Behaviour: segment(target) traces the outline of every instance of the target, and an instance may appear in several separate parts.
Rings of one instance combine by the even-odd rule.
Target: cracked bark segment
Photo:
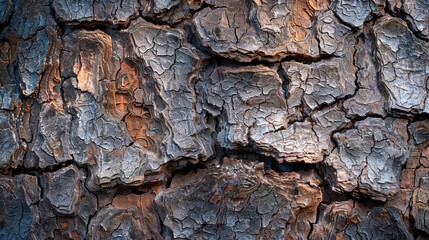
[[[130,113],[125,117],[125,121],[129,134],[133,141],[139,143],[141,147],[157,155],[159,155],[158,149],[162,140],[163,135],[158,134],[164,132],[165,126],[159,121],[152,117],[151,110],[141,107],[136,107],[131,109]]]
[[[51,87],[52,94],[56,101],[60,98],[59,89],[52,89],[54,84],[52,82],[59,82],[59,69],[58,65],[59,55],[59,51],[62,46],[61,40],[59,36],[60,31],[58,27],[54,26],[48,26],[44,29],[37,32],[35,36],[30,39],[23,41],[19,41],[19,51],[18,55],[20,63],[21,89],[22,87],[24,95],[31,95],[36,91],[41,81],[47,82],[50,84],[46,87]],[[47,97],[45,96],[40,96],[44,101]]]
[[[345,41],[346,36],[350,34],[351,28],[341,23],[337,18],[333,12],[330,10],[321,14],[318,19],[317,24],[317,37],[319,40],[319,47],[322,54],[327,54],[331,55],[336,53],[337,49],[341,48],[341,43],[342,45]]]
[[[76,88],[84,92],[90,92],[97,100],[101,94],[102,96],[102,85],[99,81],[106,80],[113,80],[114,63],[113,62],[112,37],[99,30],[91,31],[81,30],[83,31],[76,31],[64,37],[64,48],[62,57],[61,74],[61,78],[68,78],[75,77],[77,81]]]
[[[104,94],[104,98],[108,101],[105,107],[108,114],[118,121],[124,121],[129,134],[132,140],[139,143],[143,148],[159,156],[162,141],[166,127],[158,115],[154,110],[153,105],[153,101],[149,100],[147,96],[154,96],[153,85],[150,84],[149,76],[143,76],[144,66],[136,59],[126,59],[120,63],[120,69],[116,75],[115,81],[106,83],[107,90]]]
[[[279,2],[271,1],[253,1],[246,5],[241,1],[233,1],[226,4],[220,1],[209,2],[209,4],[213,4],[213,8],[205,8],[195,14],[193,22],[197,35],[203,46],[208,48],[215,53],[221,56],[237,60],[243,62],[249,62],[253,60],[260,60],[277,61],[289,55],[300,55],[311,58],[318,57],[319,53],[318,43],[313,30],[315,23],[316,16],[321,12],[327,10],[328,5],[328,1],[321,1],[317,3],[313,1],[287,1]]]
[[[225,115],[219,124],[222,129],[218,135],[218,141],[222,147],[233,149],[245,146],[249,144],[248,135],[252,139],[256,136],[277,130],[284,126],[287,110],[281,87],[281,80],[275,71],[265,66],[258,65],[254,67],[231,68],[223,67],[217,68],[209,77],[209,82],[201,81],[198,83],[198,87],[203,94],[202,96],[201,103],[209,113],[216,117],[220,115]]]
[[[210,131],[202,117],[195,114],[194,105],[193,75],[202,63],[202,59],[196,50],[183,41],[184,36],[181,31],[154,25],[140,20],[134,22],[129,30],[109,35],[99,30],[94,31],[78,30],[64,37],[64,50],[62,54],[61,77],[65,79],[63,84],[66,109],[70,112],[73,117],[71,132],[74,159],[81,164],[88,165],[92,171],[90,184],[91,188],[98,189],[97,185],[107,188],[123,185],[139,185],[144,183],[144,174],[157,170],[163,163],[184,158],[205,159],[213,154]],[[130,38],[135,45],[131,45]]]
[[[155,20],[165,22],[169,24],[173,24],[178,23],[191,16],[192,12],[198,10],[201,6],[204,1],[188,0],[141,0],[140,2],[142,11],[141,12],[144,17],[148,17]]]
[[[33,233],[37,230],[38,214],[35,204],[37,204],[40,199],[41,190],[39,187],[37,177],[29,175],[21,174],[14,177],[0,175],[0,202],[1,206],[0,211],[1,216],[0,223],[0,238],[5,239],[26,239],[28,238],[37,239]]]
[[[361,27],[367,17],[371,11],[371,0],[336,0],[334,4],[334,10],[341,20],[346,23],[354,27]]]
[[[112,110],[104,108],[103,99],[109,82],[115,79],[114,75],[118,70],[119,66],[116,63],[120,60],[113,57],[112,40],[110,36],[99,30],[91,31],[82,30],[80,31],[75,31],[64,37],[64,49],[62,52],[61,76],[63,80],[65,107],[71,114],[75,120],[72,122],[71,135],[73,147],[73,154],[76,161],[81,163],[86,164],[91,156],[97,156],[97,153],[103,149],[111,150],[130,144],[130,140],[126,133],[124,124],[119,122],[110,114]],[[96,149],[97,145],[102,149]]]
[[[81,197],[81,193],[80,184],[83,180],[78,169],[73,165],[61,169],[52,173],[47,173],[47,178],[49,179],[48,186],[46,190],[46,197],[49,201],[56,212],[60,214],[74,214],[77,208]]]
[[[137,185],[142,183],[144,179],[144,175],[147,170],[153,170],[158,168],[161,163],[158,157],[153,153],[145,149],[138,143],[133,143],[127,133],[125,123],[121,122],[119,123],[102,114],[101,110],[96,101],[90,93],[84,93],[78,94],[78,90],[73,88],[68,92],[71,93],[70,106],[76,113],[72,115],[77,119],[72,124],[71,139],[73,139],[73,155],[75,160],[81,164],[89,166],[91,171],[91,188],[98,189],[95,184],[104,187],[113,187],[117,185]]]
[[[0,80],[1,84],[0,89],[0,109],[5,110],[15,110],[17,106],[19,106],[21,102],[21,89],[18,83],[14,82],[16,74],[12,69],[16,62],[2,64],[0,60],[0,78],[3,80]]]
[[[71,137],[73,140],[73,155],[77,161],[84,163],[87,156],[80,154],[85,152],[86,147],[90,148],[92,144],[99,147],[98,151],[103,150],[111,151],[114,149],[131,144],[131,140],[126,132],[125,124],[122,122],[117,122],[105,115],[102,108],[97,104],[99,103],[90,93],[81,93],[75,88],[70,86],[72,81],[67,81],[65,85],[68,92],[67,100],[66,100],[68,109],[72,112],[73,119],[71,133]],[[88,154],[94,156],[94,152]]]
[[[146,173],[158,169],[161,163],[156,156],[146,151],[137,143],[130,146],[115,149],[112,151],[101,151],[99,158],[99,166],[94,172],[98,184],[104,187],[113,187],[117,185],[136,186],[141,185],[145,183],[144,178]]]
[[[222,67],[217,68],[210,74],[208,82],[200,81],[197,85],[201,95],[200,104],[209,114],[218,119],[219,130],[217,137],[219,144],[226,149],[237,150],[252,147],[263,154],[275,157],[280,161],[314,163],[322,160],[322,152],[327,149],[326,145],[318,141],[310,123],[295,123],[287,126],[288,112],[282,88],[282,82],[275,70],[259,65],[252,67],[232,68]]]
[[[120,184],[142,183],[137,180],[143,180],[143,174],[149,166],[156,168],[160,165],[154,165],[151,161],[158,162],[159,160],[148,153],[143,151],[139,145],[131,144],[131,140],[126,133],[126,128],[124,123],[120,124],[102,115],[92,95],[88,93],[77,94],[77,90],[70,90],[74,99],[70,100],[71,108],[77,113],[72,115],[78,120],[72,122],[71,139],[72,139],[73,153],[74,158],[78,163],[90,166],[91,172],[91,187],[97,189],[94,184],[98,184],[104,187],[111,187]]]
[[[429,234],[429,222],[428,218],[429,210],[429,173],[425,173],[420,179],[418,187],[414,189],[411,202],[411,215],[414,220],[414,227],[428,234]]]
[[[7,84],[9,85],[4,85],[0,87],[0,108],[4,110],[14,110],[20,103],[21,99],[21,95],[19,86],[16,84]]]
[[[10,27],[6,27],[0,35],[0,85],[1,83],[0,92],[0,108],[7,110],[14,110],[19,104],[21,100],[21,90],[16,80],[19,76],[14,69],[17,63],[18,41],[18,37],[16,31]]]
[[[70,164],[53,172],[45,172],[41,178],[41,186],[43,189],[43,197],[37,205],[40,216],[39,223],[41,227],[35,233],[38,239],[81,239],[88,236],[87,227],[92,216],[94,216],[98,208],[97,197],[86,189],[86,174],[74,164]],[[98,193],[99,198],[102,199],[103,193]]]
[[[413,143],[416,145],[420,145],[425,144],[428,142],[429,138],[429,121],[417,121],[419,122],[414,122],[409,125],[409,131],[412,137]]]
[[[19,135],[17,131],[17,120],[12,112],[0,110],[0,168],[0,172],[5,172],[10,169],[16,168],[22,164],[22,160],[24,156],[26,149],[26,144],[19,139]]]
[[[388,17],[384,17],[377,20],[373,30],[377,40],[377,56],[381,73],[381,81],[388,94],[388,103],[387,110],[393,113],[406,115],[413,114],[418,114],[424,112],[429,112],[429,108],[427,94],[427,79],[429,75],[429,70],[426,65],[428,64],[428,44],[421,40],[416,38],[408,28],[405,22],[396,18]]]
[[[49,38],[46,30],[43,30],[36,33],[36,35],[29,40],[23,41],[19,41],[18,49],[19,49],[18,55],[19,61],[19,70],[21,78],[21,86],[24,95],[30,95],[34,93],[41,79],[42,72],[44,71],[44,66],[47,52],[50,44]]]
[[[343,202],[334,202],[328,205],[322,203],[319,211],[321,212],[317,223],[313,225],[313,230],[310,236],[310,239],[393,239],[415,239],[408,231],[406,226],[402,220],[399,211],[394,208],[384,208],[378,207],[371,209],[359,203],[350,200]]]
[[[349,124],[350,120],[346,118],[346,114],[340,109],[338,105],[333,105],[335,106],[325,108],[313,114],[311,117],[315,124],[312,127],[317,136],[318,142],[328,145],[327,152],[331,152],[333,147],[333,143],[330,138],[333,132],[343,128]]]
[[[404,11],[409,16],[405,19],[411,24],[412,29],[417,32],[420,37],[427,39],[429,39],[429,2],[424,0],[412,0],[408,1],[404,1],[402,6]]]
[[[40,31],[44,31],[47,26],[56,26],[54,19],[51,15],[49,4],[50,4],[49,0],[42,0],[38,1],[34,0],[18,0],[14,2],[14,13],[20,13],[18,14],[13,14],[10,20],[10,25],[16,29],[19,36],[26,40],[30,39]]]
[[[57,165],[68,160],[72,160],[72,146],[70,140],[70,134],[72,125],[71,122],[71,116],[64,110],[59,108],[52,103],[47,103],[42,106],[40,114],[39,130],[32,149],[35,152],[39,159],[38,167],[45,168],[53,165]]]
[[[274,172],[269,172],[265,175],[261,165],[252,166],[246,164],[242,161],[233,159],[224,159],[223,165],[198,171],[193,174],[175,176],[169,189],[162,191],[154,199],[160,211],[164,213],[162,217],[164,225],[171,230],[171,238],[204,239],[232,238],[243,239],[268,238],[286,238],[290,237],[305,238],[310,230],[310,222],[314,222],[317,206],[321,199],[321,192],[318,186],[320,182],[314,176],[296,173],[289,173],[281,175]],[[191,208],[190,202],[194,203]]]
[[[357,70],[346,58],[334,58],[329,60],[322,60],[318,62],[310,64],[305,64],[293,61],[289,62],[283,62],[282,64],[288,85],[289,93],[287,100],[288,108],[299,108],[303,103],[312,110],[316,109],[324,105],[329,105],[337,101],[337,100],[351,96],[355,93],[356,87],[355,83],[356,79],[355,74]]]
[[[0,24],[7,22],[11,14],[13,6],[13,4],[11,0],[0,0]]]
[[[96,22],[107,22],[115,25],[120,24],[124,24],[130,21],[131,18],[138,16],[138,8],[139,6],[138,1],[134,0],[112,1],[98,1],[90,0],[80,1],[74,0],[70,1],[64,0],[55,0],[51,3],[57,18],[61,21],[69,23],[76,23],[87,22],[91,23]]]
[[[135,54],[143,60],[153,81],[153,87],[157,91],[149,95],[149,99],[152,103],[154,108],[154,112],[160,113],[158,119],[164,119],[163,122],[168,130],[169,139],[163,139],[164,155],[165,161],[177,160],[182,158],[199,159],[206,159],[213,154],[214,143],[211,137],[211,130],[205,122],[204,118],[196,113],[195,104],[195,97],[194,82],[199,69],[204,66],[203,61],[204,59],[196,49],[186,42],[183,32],[179,30],[161,26],[154,25],[142,20],[132,22],[132,24],[129,30],[131,40],[133,41]]]
[[[343,106],[348,115],[356,115],[363,117],[370,115],[377,115],[384,116],[387,114],[384,107],[385,105],[386,98],[380,88],[378,78],[378,68],[375,55],[374,57],[375,42],[368,28],[364,28],[362,36],[357,37],[356,44],[356,52],[354,58],[355,65],[358,69],[357,74],[357,86],[358,88],[354,96],[345,100]]]
[[[41,79],[42,73],[46,71],[49,66],[48,60],[52,43],[53,44],[50,38],[52,31],[56,31],[56,24],[53,18],[50,14],[49,1],[15,1],[14,8],[14,12],[18,12],[21,14],[13,14],[11,20],[11,24],[17,31],[19,37],[18,48],[18,68],[21,79],[20,84],[24,95],[30,95],[35,92]]]
[[[328,168],[325,173],[334,191],[341,192],[350,192],[377,200],[385,201],[390,198],[399,191],[399,173],[409,154],[407,145],[408,135],[406,127],[407,121],[402,119],[398,119],[388,118],[385,120],[378,118],[366,118],[366,119],[355,123],[354,129],[347,130],[343,133],[336,133],[333,137],[338,146],[334,150],[330,155],[326,161]]]
[[[157,130],[152,124],[152,115],[142,112],[144,105],[142,99],[135,99],[135,93],[142,90],[141,76],[139,72],[140,66],[119,51],[115,53],[114,49],[126,49],[132,51],[120,35],[112,35],[116,41],[112,43],[112,37],[100,31],[75,31],[64,38],[65,48],[63,52],[62,77],[66,78],[63,84],[65,95],[65,105],[73,117],[71,132],[72,146],[72,154],[78,163],[89,166],[92,171],[90,187],[98,190],[98,186],[107,187],[113,187],[117,185],[135,185],[142,184],[146,170],[156,170],[162,162],[158,154],[159,140],[157,136],[147,136],[149,126],[153,130]],[[136,124],[128,119],[135,117],[137,122],[144,117],[148,118],[145,131],[135,130]],[[136,137],[135,131],[139,131],[140,137]],[[139,143],[132,144],[133,140]]]
[[[60,68],[61,60],[60,56],[63,46],[62,40],[60,35],[61,31],[55,27],[49,27],[46,29],[49,40],[49,44],[47,52],[47,56],[44,63],[43,72],[41,76],[39,87],[38,89],[39,99],[44,102],[52,102],[59,107],[63,107],[63,102],[61,88],[61,81]]]
[[[100,209],[92,219],[89,225],[89,239],[114,239],[126,237],[133,239],[164,239],[161,235],[161,227],[157,213],[153,205],[153,201],[154,195],[149,193],[139,195],[134,194],[124,195],[118,195],[113,199],[112,203]]]
[[[123,120],[127,115],[130,111],[129,107],[129,103],[139,102],[141,105],[143,102],[141,97],[138,101],[134,96],[136,91],[141,88],[142,84],[142,78],[139,71],[140,66],[127,59],[121,62],[120,69],[116,75],[114,82],[108,82],[106,86],[107,93],[105,93],[105,97],[107,101],[106,110],[113,118],[119,121]]]
[[[294,163],[301,162],[309,164],[314,164],[322,161],[324,153],[327,153],[330,146],[328,141],[319,141],[317,134],[312,127],[312,123],[308,122],[295,122],[287,127],[286,129],[254,136],[254,145],[257,149],[257,150],[266,155],[275,157],[280,162]]]

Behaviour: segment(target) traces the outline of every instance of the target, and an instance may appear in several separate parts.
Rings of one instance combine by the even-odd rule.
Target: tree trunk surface
[[[58,0],[0,0],[0,239],[338,239],[429,239],[429,0]]]

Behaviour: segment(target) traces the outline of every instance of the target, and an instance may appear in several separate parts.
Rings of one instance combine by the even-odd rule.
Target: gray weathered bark
[[[166,0],[124,0],[120,1],[70,0],[0,0],[0,239],[429,239],[429,1],[425,0]]]

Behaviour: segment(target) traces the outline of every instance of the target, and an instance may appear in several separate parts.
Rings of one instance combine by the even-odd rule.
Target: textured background
[[[429,0],[202,0],[0,0],[0,239],[429,239]]]

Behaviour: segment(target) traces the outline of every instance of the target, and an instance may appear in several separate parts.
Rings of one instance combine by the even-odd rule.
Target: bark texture
[[[421,239],[429,239],[429,0],[211,0],[0,0],[0,239]]]

